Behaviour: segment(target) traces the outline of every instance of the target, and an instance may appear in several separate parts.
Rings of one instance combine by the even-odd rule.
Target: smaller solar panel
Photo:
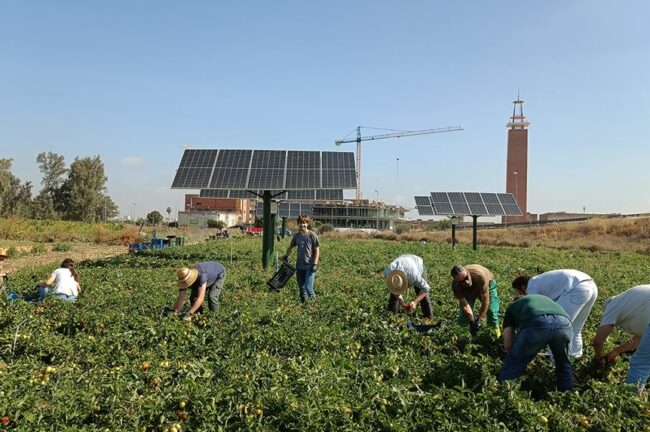
[[[487,216],[501,216],[506,215],[511,216],[521,215],[521,212],[512,194],[504,193],[453,192],[432,192],[430,195],[431,207],[434,215],[441,215],[452,216],[456,215]],[[415,196],[416,205],[420,215],[428,215],[428,208],[427,197],[419,196]]]
[[[431,201],[429,197],[427,196],[415,196],[415,201],[417,206],[431,206]]]
[[[426,206],[426,205],[422,206],[417,206],[417,208],[419,215],[424,216],[431,216],[435,215],[435,214],[431,205]]]

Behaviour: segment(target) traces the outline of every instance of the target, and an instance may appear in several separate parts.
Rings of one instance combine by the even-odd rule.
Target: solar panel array
[[[263,190],[352,189],[356,188],[354,153],[346,152],[294,151],[284,150],[186,149],[181,160],[171,188],[186,189],[251,190]]]
[[[444,215],[501,216],[521,216],[521,211],[512,194],[506,193],[450,192],[433,192],[428,196],[415,196],[416,205],[419,215],[423,216]]]
[[[307,190],[300,190],[278,191],[274,190],[270,191],[276,200],[343,200],[343,189],[309,189]],[[265,191],[258,190],[254,193],[250,191],[242,190],[201,189],[199,196],[202,198],[226,198],[249,199],[258,199],[261,194]]]
[[[313,211],[312,204],[304,202],[278,202],[277,217],[296,218],[302,214],[309,215],[311,216]],[[261,202],[256,206],[256,217],[263,217],[263,206]]]

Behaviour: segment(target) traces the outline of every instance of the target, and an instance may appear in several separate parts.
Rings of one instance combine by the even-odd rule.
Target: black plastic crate
[[[267,284],[271,290],[278,291],[284,287],[295,273],[296,269],[287,262],[283,261],[278,270],[274,275],[267,283]]]

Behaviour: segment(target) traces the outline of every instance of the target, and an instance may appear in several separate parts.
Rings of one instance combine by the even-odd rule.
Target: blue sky
[[[528,211],[649,212],[650,108],[650,3],[643,1],[405,1],[192,1],[4,1],[0,2],[0,157],[12,158],[14,174],[41,187],[35,156],[47,150],[64,155],[68,164],[76,157],[100,155],[106,167],[108,194],[119,204],[121,214],[143,216],[149,211],[182,208],[184,192],[169,189],[185,144],[197,148],[257,148],[261,149],[354,150],[354,144],[338,148],[333,143],[359,125],[397,129],[424,129],[461,125],[465,131],[364,143],[362,154],[362,193],[366,196],[414,208],[413,196],[435,191],[505,191],[506,127],[518,90],[525,101],[524,112],[530,122]]]

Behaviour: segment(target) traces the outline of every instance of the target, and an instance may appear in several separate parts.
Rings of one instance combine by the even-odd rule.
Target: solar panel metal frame
[[[274,199],[279,200],[311,201],[314,200],[319,201],[328,200],[332,201],[343,200],[343,189],[307,189],[305,190],[291,190],[287,191],[273,190],[270,192]],[[260,190],[252,191],[233,189],[201,189],[199,193],[199,198],[235,199],[258,199],[265,192]]]
[[[521,216],[521,211],[513,195],[508,193],[452,192],[431,192],[430,195],[431,206],[425,205],[425,201],[422,196],[415,196],[416,206],[420,215],[427,216],[435,215],[454,216],[463,216],[467,215],[476,216]]]
[[[297,218],[300,214],[313,215],[313,208],[312,203],[308,202],[280,202],[278,204],[276,217]],[[258,205],[262,203],[258,203],[255,212],[257,217],[263,217],[263,205]]]
[[[289,150],[200,149],[186,149],[184,153],[172,183],[172,189],[253,190],[304,190],[308,189],[321,190],[325,189],[340,190],[357,188],[354,152],[299,151]]]

